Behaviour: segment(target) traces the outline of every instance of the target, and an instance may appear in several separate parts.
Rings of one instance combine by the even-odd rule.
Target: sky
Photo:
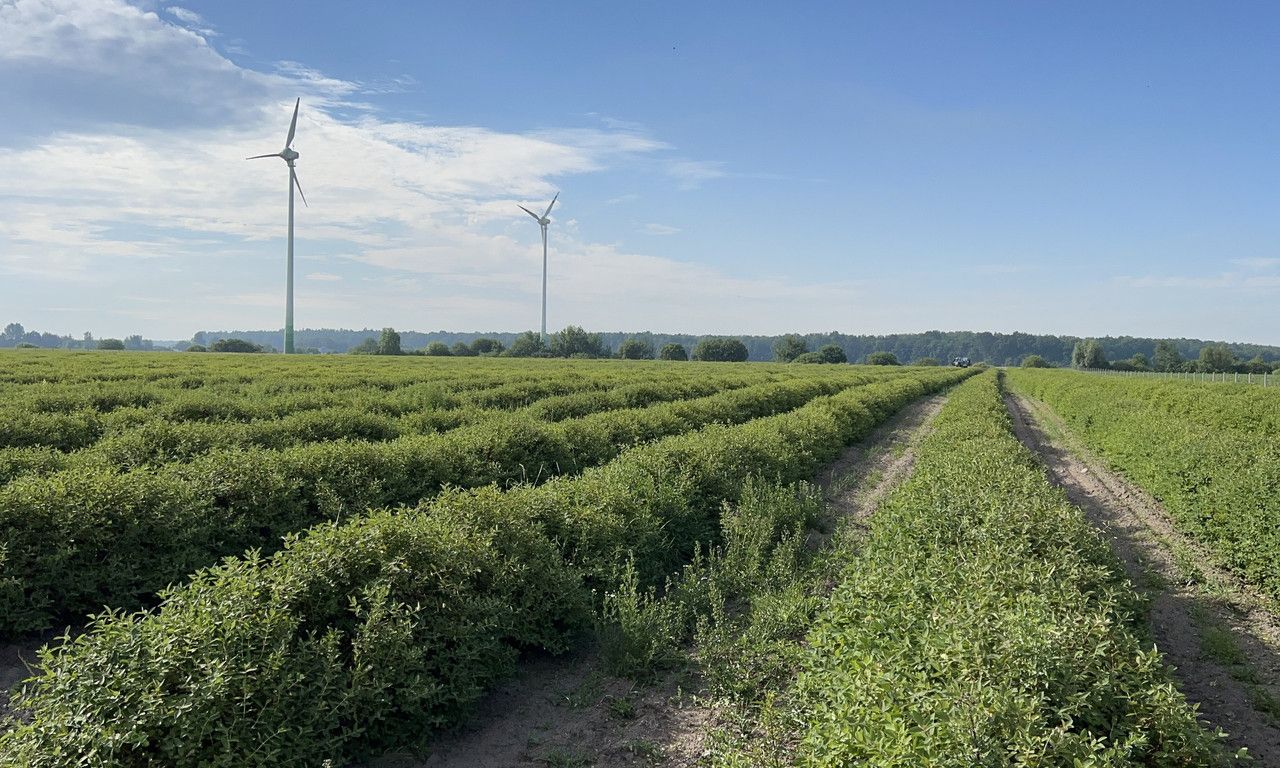
[[[0,322],[60,333],[183,339],[199,330],[268,329],[283,325],[288,174],[283,161],[243,159],[280,150],[298,97],[297,173],[308,204],[296,214],[296,326],[516,332],[539,326],[542,254],[538,225],[516,206],[540,209],[559,191],[550,229],[548,327],[691,333],[911,332],[929,329],[1200,338],[1280,344],[1280,5],[1262,2],[985,3],[565,2],[548,3],[148,2],[117,0],[0,0]]]

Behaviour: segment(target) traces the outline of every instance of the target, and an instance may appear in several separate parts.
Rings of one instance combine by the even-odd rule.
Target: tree
[[[900,364],[896,356],[892,352],[882,351],[877,351],[868,355],[866,362],[870,365],[891,365],[895,366]]]
[[[135,334],[126,337],[123,341],[127,350],[142,350],[144,347],[143,337],[139,334]]]
[[[1136,371],[1150,371],[1151,367],[1147,358],[1142,352],[1136,352],[1128,361],[1129,365]]]
[[[208,352],[207,348],[203,345],[199,344],[192,344],[184,350],[187,352]]]
[[[1049,368],[1054,367],[1040,355],[1031,354],[1023,358],[1020,365],[1023,368]]]
[[[932,357],[921,357],[912,361],[911,365],[916,366],[940,366],[941,362],[938,358]]]
[[[359,355],[373,355],[378,353],[378,342],[372,337],[367,337],[357,345],[352,347],[348,350],[348,354]]]
[[[17,344],[16,347],[18,349],[38,349],[38,346],[25,341]]]
[[[526,331],[515,339],[505,354],[512,357],[531,357],[540,355],[545,351],[540,335],[534,331]]]
[[[496,340],[482,337],[477,339],[471,344],[471,349],[478,355],[485,356],[502,354],[504,348],[502,343]]]
[[[385,327],[382,331],[377,346],[376,354],[381,355],[397,356],[402,354],[400,334],[390,327]]]
[[[772,346],[775,361],[784,363],[791,362],[797,357],[809,351],[805,339],[797,334],[786,334],[774,342]]]
[[[1236,361],[1234,356],[1226,345],[1207,345],[1201,348],[1199,358],[1200,367],[1203,371],[1216,373],[1234,370]]]
[[[687,361],[689,357],[684,345],[677,343],[667,343],[661,349],[659,353],[659,359],[670,361]]]
[[[1271,365],[1264,361],[1260,354],[1243,364],[1244,372],[1254,374],[1259,374],[1268,373],[1271,369]]]
[[[26,332],[24,326],[19,323],[11,323],[5,326],[2,334],[0,334],[0,339],[15,343],[22,340]]]
[[[1086,339],[1077,342],[1073,348],[1072,357],[1072,367],[1084,369],[1104,369],[1108,367],[1106,358],[1101,345],[1096,339]]]
[[[125,346],[122,340],[118,339],[107,338],[105,339],[101,339],[96,343],[96,348],[100,350],[124,350]]]
[[[452,354],[448,345],[441,341],[432,341],[424,348],[423,353],[428,356],[450,356]]]
[[[477,353],[463,341],[457,341],[450,349],[451,354],[454,356],[463,357],[476,356]]]
[[[1184,361],[1177,348],[1171,341],[1162,340],[1157,342],[1154,353],[1154,370],[1168,372],[1181,371]]]
[[[847,363],[847,356],[843,349],[839,345],[833,344],[827,344],[819,348],[816,353],[824,363],[836,364],[837,363]]]
[[[720,362],[743,362],[747,360],[749,354],[745,345],[740,339],[728,337],[709,337],[699,340],[693,351],[692,358],[697,361]]]
[[[260,353],[265,351],[263,347],[259,345],[242,339],[234,338],[228,339],[221,339],[213,343],[208,349],[212,352],[239,353]]]
[[[638,359],[651,360],[654,358],[654,350],[653,345],[649,342],[632,337],[624,340],[618,349],[618,356],[623,359],[640,360]]]
[[[585,357],[592,358],[609,356],[609,350],[604,345],[599,334],[586,332],[582,327],[570,325],[550,337],[550,352],[553,357]]]

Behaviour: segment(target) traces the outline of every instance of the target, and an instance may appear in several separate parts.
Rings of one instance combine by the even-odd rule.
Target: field
[[[696,675],[700,706],[716,714],[695,759],[706,765],[1207,765],[1226,760],[1237,745],[1200,719],[1194,687],[1171,675],[1145,621],[1148,592],[1076,503],[1049,482],[1041,456],[1020,444],[1006,406],[1005,374],[977,369],[434,358],[325,358],[18,352],[0,356],[0,631],[16,646],[47,641],[0,734],[0,765],[343,765],[408,748],[429,750],[531,660],[561,655],[657,690],[673,675]],[[1097,438],[1098,423],[1145,418],[1183,430],[1209,424],[1258,449],[1238,466],[1246,480],[1211,483],[1218,528],[1189,525],[1205,507],[1173,500],[1168,512],[1260,588],[1269,590],[1261,532],[1253,555],[1232,560],[1228,534],[1275,509],[1275,399],[1233,400],[1239,415],[1189,385],[1022,371],[1006,376],[1014,391],[1045,400],[1108,459],[1146,450],[1150,465],[1174,465],[1132,479],[1165,499],[1164,477],[1188,472],[1166,433],[1141,422],[1163,451]],[[663,749],[634,741],[614,755],[527,751],[511,764],[661,764]],[[909,410],[921,420],[891,451],[883,435]],[[1123,388],[1150,409],[1108,410]],[[1254,507],[1235,494],[1269,480]]]

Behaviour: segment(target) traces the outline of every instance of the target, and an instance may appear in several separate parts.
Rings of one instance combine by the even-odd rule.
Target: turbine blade
[[[290,147],[295,135],[298,112],[300,101],[300,96],[295,103],[295,109],[292,118],[285,145],[286,149]]]
[[[302,190],[295,171],[291,167],[290,171],[292,180],[304,204],[304,206],[309,207],[306,200],[305,195]]]
[[[279,153],[273,153],[271,154],[267,154],[255,156],[250,157],[245,159],[257,159],[275,157],[280,157]]]
[[[545,212],[541,218],[546,218],[549,214],[556,201],[558,198],[558,191],[548,206]]]
[[[517,206],[527,213],[536,220],[540,221],[540,217],[535,213],[526,208],[522,204]]]

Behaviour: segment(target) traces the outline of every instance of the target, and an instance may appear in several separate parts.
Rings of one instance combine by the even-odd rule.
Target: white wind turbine
[[[541,326],[541,339],[545,343],[547,339],[546,322],[547,269],[547,260],[548,226],[550,222],[548,216],[558,197],[558,191],[541,216],[540,216],[522,205],[517,205],[540,224],[543,246],[542,309]]]
[[[307,204],[295,171],[294,164],[300,155],[290,147],[294,138],[300,102],[300,97],[295,103],[295,108],[284,147],[280,152],[250,157],[246,159],[256,159],[278,157],[284,160],[288,166],[290,179],[289,187],[288,223],[286,281],[286,308],[284,332],[284,352],[291,355],[294,351],[293,305],[294,261],[294,198],[293,193],[295,186],[305,206]]]

